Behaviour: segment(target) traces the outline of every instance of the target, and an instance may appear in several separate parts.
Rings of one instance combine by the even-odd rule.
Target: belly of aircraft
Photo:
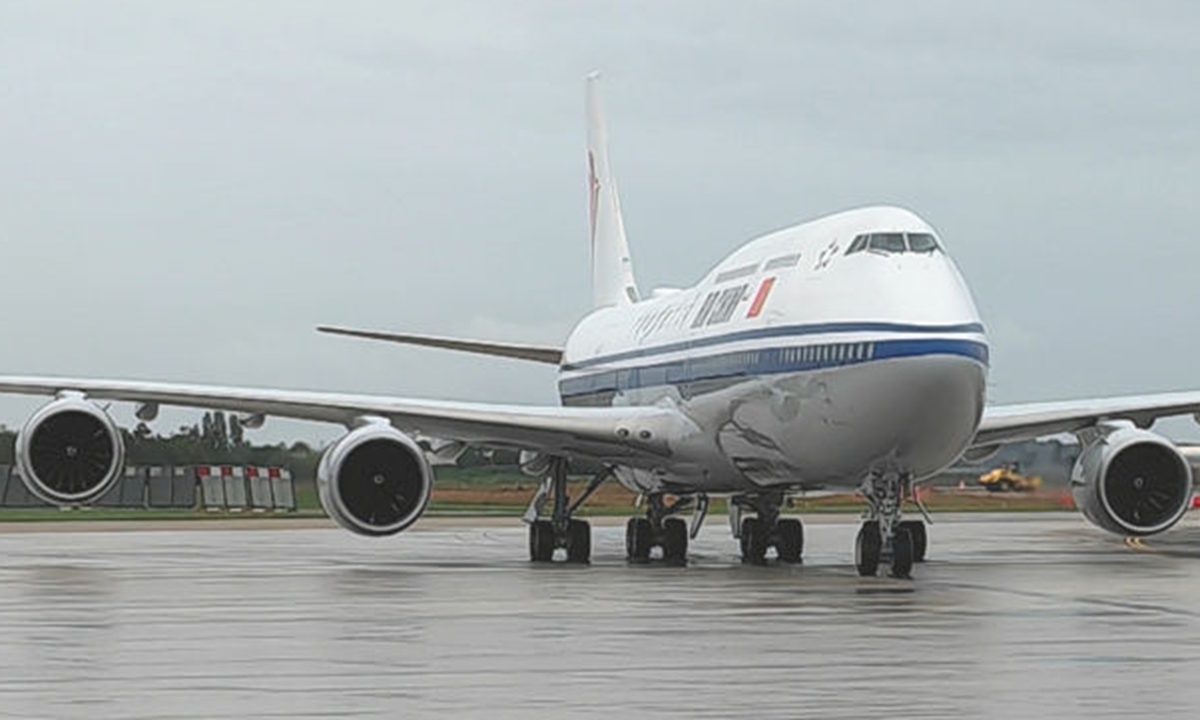
[[[709,429],[715,450],[709,458],[681,458],[687,474],[629,472],[623,480],[632,487],[649,493],[674,483],[710,492],[747,492],[757,488],[828,489],[855,488],[870,471],[901,471],[919,478],[937,472],[956,460],[972,439],[983,410],[986,366],[968,358],[933,356],[806,372],[744,378],[717,386],[685,389],[676,401],[700,426]],[[704,472],[694,470],[701,463]]]
[[[985,376],[982,364],[953,356],[916,359],[901,359],[863,366],[761,379],[763,401],[735,403],[715,439],[728,460],[753,482],[764,485],[800,483],[810,487],[855,486],[871,470],[905,472],[922,478],[952,463],[970,443],[982,412]]]

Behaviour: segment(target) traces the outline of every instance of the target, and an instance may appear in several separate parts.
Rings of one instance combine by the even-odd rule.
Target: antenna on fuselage
[[[634,277],[629,249],[622,218],[616,185],[610,169],[607,147],[607,137],[598,95],[599,73],[594,72],[586,77],[587,153],[589,220],[591,250],[593,307],[601,307],[636,303],[640,297]]]

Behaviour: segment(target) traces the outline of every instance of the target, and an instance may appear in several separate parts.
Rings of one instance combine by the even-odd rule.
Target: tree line
[[[180,426],[176,431],[167,435],[155,433],[144,423],[140,423],[131,430],[121,429],[126,449],[126,462],[131,465],[250,465],[287,467],[297,477],[313,477],[321,451],[301,441],[290,444],[258,445],[246,439],[244,429],[237,415],[206,411],[197,424]],[[0,425],[0,464],[13,464],[16,431]]]
[[[238,465],[275,466],[288,468],[296,478],[313,478],[323,449],[313,447],[302,441],[258,445],[247,439],[244,428],[238,416],[220,411],[203,412],[198,423],[180,426],[170,434],[155,433],[144,423],[139,423],[131,430],[121,428],[126,450],[126,464],[133,465],[189,466],[194,465]],[[491,473],[515,477],[519,460],[519,450],[470,448],[455,460],[454,467],[438,467],[439,474],[445,473],[465,479],[486,479]],[[0,424],[0,465],[14,465],[14,448],[17,431]],[[572,462],[572,472],[576,474],[594,474],[602,469],[593,463],[577,460]]]

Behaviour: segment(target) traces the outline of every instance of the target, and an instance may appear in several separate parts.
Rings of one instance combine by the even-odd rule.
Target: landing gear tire
[[[920,520],[915,520],[911,521],[902,521],[900,527],[908,530],[912,538],[913,552],[913,558],[914,562],[919,563],[925,562],[926,558],[928,543],[928,536],[926,527],[924,522]]]
[[[590,524],[585,521],[572,519],[568,525],[566,538],[567,548],[567,563],[587,564],[590,562],[591,540]]]
[[[742,563],[761,565],[765,563],[766,552],[770,544],[769,528],[756,517],[743,519],[741,531],[742,555]]]
[[[648,561],[653,543],[653,529],[649,520],[645,518],[632,518],[627,522],[626,533],[626,543],[627,559],[631,562],[643,563]]]
[[[893,578],[904,579],[910,579],[914,558],[914,550],[912,536],[907,528],[900,527],[895,530],[893,541],[893,549],[892,566],[890,574]]]
[[[591,552],[591,531],[589,522],[574,518],[575,511],[612,475],[607,469],[594,476],[580,496],[572,501],[568,491],[568,460],[564,457],[550,457],[546,468],[547,474],[540,488],[531,501],[524,517],[529,524],[529,549],[531,562],[548,563],[552,561],[556,550],[561,547],[565,552],[566,563],[589,564]],[[546,507],[552,500],[552,508]]]
[[[882,552],[882,538],[878,522],[874,521],[863,522],[856,538],[855,551],[855,563],[858,574],[863,577],[871,577],[877,574]]]
[[[687,524],[679,518],[668,518],[663,523],[662,551],[664,561],[669,564],[685,564],[687,556],[688,536]]]
[[[784,563],[795,564],[801,562],[804,543],[803,524],[796,518],[785,518],[777,521],[776,530],[776,548],[779,560]]]
[[[552,523],[547,520],[535,520],[529,524],[529,545],[531,561],[537,563],[548,562],[552,561],[555,548],[554,528]]]

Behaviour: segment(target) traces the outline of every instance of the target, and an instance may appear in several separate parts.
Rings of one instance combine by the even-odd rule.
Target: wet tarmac
[[[1066,514],[945,518],[931,529],[931,558],[910,581],[856,578],[850,566],[854,518],[813,519],[804,566],[743,567],[722,518],[714,518],[694,546],[688,568],[626,565],[620,526],[597,527],[591,567],[535,567],[526,562],[524,529],[508,524],[478,528],[441,522],[390,540],[374,541],[327,529],[248,531],[64,532],[0,534],[0,718],[483,717],[1134,717],[1191,715],[1200,701],[1200,522],[1193,520],[1163,538],[1127,545]]]

